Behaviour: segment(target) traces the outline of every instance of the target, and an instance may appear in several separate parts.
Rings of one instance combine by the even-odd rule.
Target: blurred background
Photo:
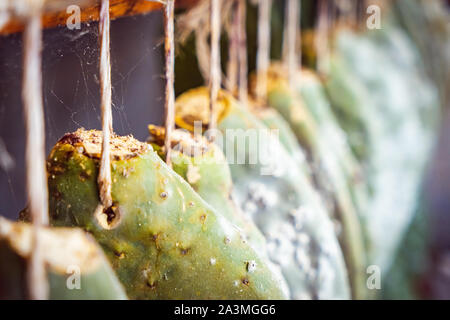
[[[120,135],[132,134],[141,141],[147,137],[147,123],[161,125],[163,118],[164,84],[163,73],[163,19],[161,11],[154,11],[145,15],[120,18],[113,21],[111,27],[111,60],[112,66],[114,131]],[[98,26],[95,22],[82,25],[81,30],[70,30],[64,27],[44,30],[43,71],[43,91],[45,111],[47,152],[64,133],[73,131],[80,127],[100,129],[99,89],[98,76]],[[433,298],[450,299],[450,107],[448,99],[443,99],[438,138],[427,168],[422,188],[424,208],[428,222],[427,239],[422,239],[425,246],[426,264],[414,271],[418,279],[415,283],[419,298]],[[24,189],[24,128],[22,114],[21,85],[22,69],[22,35],[18,33],[0,37],[0,215],[16,220],[20,210],[26,207]],[[188,50],[177,56],[177,93],[203,83],[194,60]],[[283,7],[273,9],[273,57],[279,56],[281,37]],[[249,63],[250,69],[254,68],[256,28],[255,23],[255,9],[248,12]],[[303,24],[307,27],[314,25],[314,16],[304,16]],[[310,2],[305,7],[313,12],[315,4]],[[450,83],[443,83],[447,94],[450,90]],[[442,65],[443,70],[449,70],[449,65]],[[226,49],[223,54],[226,58]]]

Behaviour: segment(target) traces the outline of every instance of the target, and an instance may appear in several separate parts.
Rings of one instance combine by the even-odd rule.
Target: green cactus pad
[[[172,132],[172,148],[171,157],[173,170],[186,180],[191,186],[203,199],[242,231],[243,236],[247,239],[249,243],[278,277],[283,285],[283,291],[288,292],[287,286],[284,281],[279,270],[271,264],[267,256],[267,251],[265,238],[251,219],[245,215],[232,196],[233,186],[230,169],[225,156],[219,146],[210,142],[204,137],[200,135],[195,136],[186,130],[178,129]],[[165,156],[164,147],[165,128],[149,125],[150,136],[148,141],[163,159]]]
[[[80,226],[94,235],[103,248],[127,291],[128,296],[133,299],[283,299],[284,297],[274,276],[258,255],[249,245],[235,226],[209,206],[182,178],[167,167],[150,145],[138,141],[130,137],[113,136],[111,141],[112,157],[112,192],[113,206],[103,212],[95,213],[99,202],[97,180],[102,137],[101,132],[80,129],[74,133],[65,135],[52,150],[48,162],[51,221],[54,225]]]
[[[279,112],[290,125],[298,140],[308,153],[316,187],[320,190],[323,200],[332,216],[336,220],[340,230],[339,239],[344,252],[352,286],[352,294],[354,298],[365,298],[366,294],[365,279],[365,269],[366,259],[364,250],[362,232],[357,209],[354,202],[357,198],[362,207],[365,202],[366,192],[364,183],[359,183],[360,169],[349,148],[345,148],[345,136],[336,142],[336,136],[343,136],[344,134],[335,120],[332,114],[319,79],[311,72],[307,70],[295,74],[298,85],[296,88],[291,88],[286,77],[288,73],[280,63],[273,63],[270,68],[267,91],[268,97],[268,104]],[[254,75],[252,83],[254,88]]]
[[[337,52],[330,57],[330,71],[324,83],[326,91],[332,105],[332,109],[339,123],[348,136],[348,141],[356,157],[364,166],[368,166],[374,140],[379,133],[377,129],[379,117],[374,112],[375,110],[373,104],[368,95],[367,88],[363,85],[348,71],[348,67]]]
[[[232,182],[230,170],[228,166],[227,160],[222,152],[217,145],[209,142],[201,136],[196,138],[189,132],[177,129],[172,134],[172,143],[173,149],[171,153],[172,165],[173,170],[186,180],[191,186],[203,199],[231,222],[241,229],[247,237],[250,244],[259,252],[264,255],[265,251],[265,240],[263,236],[251,220],[245,217],[243,213],[232,198]],[[163,149],[164,142],[164,128],[149,125],[150,136],[149,141],[157,152]],[[162,157],[164,153],[158,152]]]
[[[367,33],[356,33],[349,30],[343,31],[335,38],[336,50],[347,72],[366,88],[368,106],[364,109],[373,109],[368,120],[375,125],[376,130],[370,146],[371,150],[368,169],[369,183],[372,193],[365,220],[370,247],[370,263],[380,266],[382,274],[388,272],[400,242],[412,220],[424,169],[433,146],[436,133],[435,119],[439,114],[439,105],[437,88],[429,81],[420,66],[424,64],[413,43],[392,19],[389,15],[383,23],[383,29]],[[391,232],[386,232],[387,225]]]
[[[103,253],[103,252],[94,239],[81,230],[69,228],[40,228],[40,235],[43,257],[47,267],[46,269],[49,285],[49,298],[60,300],[75,300],[102,299],[109,300],[126,299],[125,292]],[[12,222],[0,217],[0,299],[27,299],[25,276],[32,245],[32,228],[30,224],[21,222]]]
[[[264,146],[255,148],[253,137],[270,130],[265,125],[247,110],[241,107],[231,95],[224,91],[220,91],[216,109],[218,116],[218,128],[223,136],[222,145],[226,154],[232,150],[236,156],[230,167],[234,184],[233,196],[245,213],[251,216],[268,241],[268,253],[271,260],[280,267],[289,287],[292,299],[304,299],[311,298],[328,299],[349,298],[348,279],[342,255],[331,222],[307,176],[299,167],[286,150],[273,136],[261,136],[261,140],[267,144],[269,152],[264,152]],[[206,127],[209,117],[209,97],[207,88],[197,88],[180,95],[176,102],[176,124],[185,129],[193,128],[194,122],[199,120]],[[246,159],[245,163],[239,163],[237,159]]]
[[[281,143],[294,161],[298,164],[301,170],[312,180],[313,178],[311,168],[307,160],[308,157],[306,153],[301,147],[296,137],[289,124],[281,115],[281,114],[274,109],[262,103],[257,103],[256,101],[248,105],[251,112],[271,130],[278,130],[279,134],[279,138]]]

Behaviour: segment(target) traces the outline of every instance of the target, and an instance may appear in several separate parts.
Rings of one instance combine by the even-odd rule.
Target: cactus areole
[[[140,142],[131,137],[111,136],[112,163],[111,168],[113,206],[98,214],[94,213],[99,202],[97,180],[102,137],[100,131],[80,129],[74,133],[66,134],[54,147],[49,157],[48,164],[51,221],[52,225],[80,226],[94,235],[103,248],[127,291],[128,296],[134,299],[285,299],[276,279],[258,255],[240,235],[239,230],[222,215],[209,206],[186,182],[163,162],[149,144]],[[257,268],[248,268],[249,264],[255,264]]]

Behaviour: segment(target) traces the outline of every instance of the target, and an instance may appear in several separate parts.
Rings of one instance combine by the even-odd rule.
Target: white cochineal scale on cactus
[[[269,258],[277,267],[288,269],[294,265],[304,276],[303,283],[305,290],[297,290],[291,287],[291,298],[298,300],[315,299],[321,298],[321,290],[329,283],[333,283],[334,274],[332,258],[330,253],[333,249],[328,247],[310,235],[311,231],[307,228],[311,227],[310,220],[315,211],[306,205],[290,210],[286,219],[280,219],[270,214],[274,211],[278,211],[285,199],[278,196],[279,192],[268,183],[253,182],[248,185],[244,198],[237,196],[245,214],[250,217],[259,225],[267,240],[267,249]],[[325,290],[333,291],[332,287]],[[289,275],[285,275],[289,280]]]

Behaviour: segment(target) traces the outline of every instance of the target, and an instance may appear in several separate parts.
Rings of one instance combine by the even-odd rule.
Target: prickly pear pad
[[[268,106],[264,102],[253,100],[249,100],[251,101],[248,105],[250,111],[271,130],[278,130],[280,142],[292,158],[299,166],[304,173],[312,180],[311,168],[307,160],[307,154],[301,147],[295,135],[288,122],[283,118],[281,114],[274,109]]]
[[[268,251],[270,260],[280,268],[289,286],[291,299],[345,299],[349,297],[348,279],[342,255],[331,222],[307,176],[289,154],[282,144],[277,141],[276,137],[268,136],[265,140],[272,152],[259,157],[253,157],[262,152],[256,148],[242,148],[255,142],[250,133],[263,132],[269,129],[261,121],[236,101],[230,93],[221,90],[218,109],[227,108],[227,114],[217,122],[218,127],[227,142],[231,142],[235,152],[241,155],[242,159],[257,159],[255,163],[244,163],[234,162],[230,167],[234,184],[233,195],[240,207],[253,219],[268,241]],[[205,121],[196,115],[205,113],[209,106],[208,88],[202,87],[187,91],[178,97],[176,103],[176,124],[186,129],[196,121]],[[272,167],[270,171],[263,171],[268,164]]]
[[[296,70],[295,75],[295,87],[291,87],[286,76],[288,73],[285,66],[280,63],[276,62],[269,67],[267,92],[269,105],[275,108],[288,122],[304,148],[310,152],[310,161],[313,168],[316,184],[321,193],[325,203],[330,203],[329,212],[333,214],[336,222],[342,230],[339,239],[345,255],[352,285],[354,298],[364,298],[366,290],[365,279],[365,257],[360,224],[357,210],[354,204],[354,198],[359,199],[358,203],[363,203],[366,195],[365,185],[357,177],[361,176],[359,166],[353,156],[350,148],[347,144],[345,135],[340,128],[332,113],[319,77],[309,69]]]
[[[54,146],[48,161],[49,183],[51,220],[54,225],[78,225],[92,233],[103,247],[121,281],[126,287],[129,297],[135,299],[284,299],[273,276],[253,249],[242,239],[236,227],[220,214],[215,211],[179,176],[166,166],[148,144],[139,142],[131,137],[112,137],[112,190],[113,206],[99,217],[94,216],[95,209],[99,202],[96,179],[99,165],[98,152],[101,147],[101,132],[80,130],[67,135]]]
[[[174,171],[184,178],[202,198],[234,224],[243,231],[243,236],[247,237],[249,242],[260,254],[264,255],[265,240],[263,236],[251,220],[245,217],[243,213],[234,202],[231,195],[232,189],[232,182],[230,170],[225,156],[218,146],[209,142],[202,136],[196,137],[189,132],[177,129],[172,134],[172,144],[175,148],[172,153],[172,161]],[[153,126],[149,126],[150,138],[153,142],[152,144],[155,149],[159,148],[163,145],[164,139],[164,129]]]
[[[41,228],[39,235],[43,248],[43,257],[47,267],[47,274],[50,287],[50,293],[49,298],[61,300],[68,299],[126,299],[125,292],[103,253],[101,249],[96,243],[94,239],[79,229],[63,228]],[[25,280],[26,264],[32,249],[32,228],[30,224],[21,222],[12,222],[0,217],[0,299],[23,299],[27,298]]]

